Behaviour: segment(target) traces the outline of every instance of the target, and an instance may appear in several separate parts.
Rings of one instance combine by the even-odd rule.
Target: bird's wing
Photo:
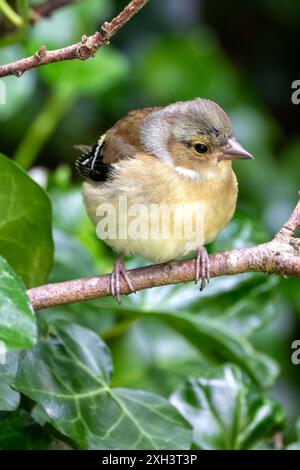
[[[132,111],[126,116],[117,122],[114,126],[101,136],[97,143],[90,147],[87,152],[77,159],[75,165],[79,173],[84,177],[96,181],[106,181],[113,168],[112,165],[123,159],[133,158],[141,152],[142,146],[140,139],[140,131],[144,118],[159,108],[144,108],[138,110]]]

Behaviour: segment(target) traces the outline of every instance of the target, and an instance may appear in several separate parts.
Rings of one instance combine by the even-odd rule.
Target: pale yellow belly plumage
[[[115,175],[104,183],[86,181],[83,187],[84,200],[89,217],[97,227],[97,235],[118,253],[131,254],[156,262],[162,262],[177,258],[213,240],[232,217],[236,206],[237,192],[237,181],[231,166],[226,164],[215,168],[214,172],[208,179],[190,180],[179,174],[172,168],[168,167],[158,159],[146,155],[142,155],[134,159],[123,160],[115,164]]]

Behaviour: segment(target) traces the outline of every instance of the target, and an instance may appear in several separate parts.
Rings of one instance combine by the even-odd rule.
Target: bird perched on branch
[[[234,215],[237,198],[237,180],[232,168],[232,160],[253,159],[252,155],[246,151],[236,139],[228,116],[217,104],[209,100],[197,98],[190,101],[174,103],[165,107],[151,107],[133,111],[120,120],[100,138],[98,142],[76,161],[77,170],[86,180],[83,185],[84,201],[88,215],[97,227],[97,235],[119,254],[111,278],[111,292],[115,299],[120,303],[120,278],[124,278],[133,293],[134,288],[122,260],[123,256],[132,254],[156,262],[164,262],[183,256],[192,250],[196,251],[195,268],[195,280],[201,282],[201,290],[209,280],[209,259],[204,245],[212,241]]]

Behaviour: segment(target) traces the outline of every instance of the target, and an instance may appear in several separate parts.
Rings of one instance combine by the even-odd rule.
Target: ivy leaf
[[[36,82],[33,74],[24,74],[22,81],[15,80],[11,80],[10,77],[1,77],[1,87],[5,86],[4,90],[5,92],[4,99],[7,103],[6,107],[2,105],[2,95],[1,93],[0,108],[0,121],[5,122],[18,113],[24,113],[24,107],[29,106],[30,101],[34,92]],[[7,63],[15,61],[24,56],[25,52],[23,47],[19,45],[13,45],[9,47],[1,47],[1,63]],[[13,133],[11,133],[9,137],[13,138]]]
[[[37,328],[35,315],[25,291],[24,285],[5,259],[0,256],[0,339],[3,343],[3,347],[7,349],[17,349],[30,347],[36,343],[37,337]]]
[[[224,367],[206,371],[197,377],[190,380],[173,394],[171,401],[185,418],[190,422],[194,430],[194,444],[201,449],[212,450],[235,450],[250,449],[267,438],[284,423],[284,412],[282,406],[273,400],[268,398],[251,385],[240,369],[234,365],[225,365]]]
[[[43,189],[38,185],[20,168],[9,159],[0,154],[0,164],[1,168],[0,177],[0,254],[6,258],[14,269],[30,287],[41,283],[45,280],[51,268],[53,253],[53,245],[51,233],[51,208],[49,200]]]
[[[120,388],[110,388],[109,384],[112,368],[110,353],[106,346],[95,333],[78,325],[65,322],[57,322],[53,329],[56,339],[52,340],[41,340],[36,348],[23,352],[15,384],[16,388],[34,400],[42,407],[57,430],[72,439],[80,449],[189,449],[191,442],[191,432],[189,426],[167,400],[157,395],[143,391]]]
[[[294,442],[293,442],[286,447],[286,450],[300,450],[300,419],[298,416],[298,418],[295,425],[296,430],[296,434],[297,440]]]
[[[18,364],[18,354],[14,352],[11,352],[1,355],[0,368],[0,411],[13,411],[18,407],[20,398],[19,393],[11,388],[11,383],[17,372]]]

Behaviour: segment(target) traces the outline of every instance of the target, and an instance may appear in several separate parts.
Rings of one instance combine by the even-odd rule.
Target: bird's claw
[[[205,247],[202,247],[197,250],[196,263],[196,272],[195,281],[196,285],[199,281],[201,281],[200,286],[200,291],[202,291],[209,282],[210,278],[210,264],[209,257],[207,251]]]
[[[111,276],[110,283],[111,289],[111,293],[116,302],[120,305],[121,304],[120,281],[121,275],[129,287],[129,288],[132,293],[136,293],[136,292],[124,265],[122,259],[117,259],[113,270]]]

